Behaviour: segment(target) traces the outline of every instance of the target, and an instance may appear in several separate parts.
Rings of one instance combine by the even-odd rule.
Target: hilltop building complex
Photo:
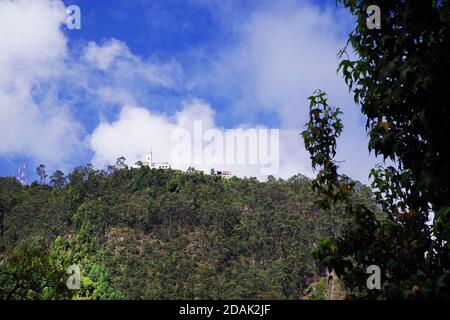
[[[166,170],[171,169],[170,164],[167,162],[153,162],[153,158],[152,151],[150,150],[146,153],[144,161],[143,161],[139,164],[137,164],[133,167],[138,168],[143,165],[143,166],[147,166],[151,168],[152,169],[157,169]],[[231,171],[217,170],[213,170],[210,175],[216,176],[227,179],[232,177],[232,175]]]

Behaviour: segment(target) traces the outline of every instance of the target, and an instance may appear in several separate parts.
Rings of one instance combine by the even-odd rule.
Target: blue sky
[[[150,147],[159,160],[170,160],[170,131],[178,127],[189,127],[194,120],[202,120],[208,127],[223,130],[234,128],[271,128],[280,130],[280,170],[276,175],[286,178],[297,173],[312,175],[308,157],[298,134],[306,120],[307,98],[317,87],[327,91],[331,102],[344,110],[345,132],[339,144],[338,160],[344,160],[343,169],[346,174],[366,182],[368,171],[375,160],[367,155],[364,121],[336,70],[337,62],[336,53],[345,45],[346,37],[352,26],[352,18],[332,1],[252,1],[246,0],[222,1],[206,0],[152,1],[136,0],[130,1],[76,0],[63,2],[42,0],[33,1],[13,0],[0,3],[0,49],[0,143],[0,176],[15,175],[19,164],[26,160],[28,181],[36,179],[34,169],[40,162],[46,164],[49,172],[59,168],[68,173],[74,166],[90,163],[101,169],[123,154],[133,165]],[[65,7],[74,4],[81,8],[81,30],[68,30],[64,23],[66,18]],[[230,170],[241,176],[259,175],[253,166],[230,166]]]

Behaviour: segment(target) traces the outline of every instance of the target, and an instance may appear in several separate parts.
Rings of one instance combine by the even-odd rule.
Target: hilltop
[[[77,168],[55,186],[35,183],[23,187],[15,178],[0,177],[0,298],[155,299],[205,298],[210,299],[271,299],[298,299],[304,296],[309,285],[323,275],[312,256],[311,252],[321,239],[338,235],[348,219],[340,208],[336,207],[326,212],[316,207],[317,195],[312,191],[311,182],[306,176],[298,175],[286,180],[269,177],[267,182],[261,182],[254,178],[241,179],[236,177],[225,179],[193,171],[189,173],[147,168],[111,168],[110,172],[97,171],[91,166]],[[81,269],[81,290],[68,290],[65,285],[67,277],[66,268],[74,263]],[[371,202],[371,193],[367,187],[360,185],[355,197],[358,201]]]

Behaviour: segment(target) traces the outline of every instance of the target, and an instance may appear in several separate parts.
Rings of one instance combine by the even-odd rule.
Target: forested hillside
[[[186,173],[171,170],[129,169],[118,166],[110,168],[109,172],[94,170],[92,166],[77,168],[65,178],[61,173],[52,176],[50,183],[34,183],[24,187],[14,178],[0,178],[0,298],[19,299],[27,298],[130,299],[170,299],[190,298],[225,299],[246,298],[265,299],[269,298],[298,299],[305,295],[308,287],[314,280],[323,275],[324,270],[317,266],[311,253],[321,239],[338,235],[347,220],[340,208],[335,207],[325,212],[316,207],[317,195],[312,191],[310,179],[300,175],[284,180],[269,177],[268,182],[238,178],[224,179],[193,171]],[[66,268],[74,263],[81,268],[81,290],[68,290],[66,286]],[[371,203],[370,190],[358,183],[354,197],[356,201]]]

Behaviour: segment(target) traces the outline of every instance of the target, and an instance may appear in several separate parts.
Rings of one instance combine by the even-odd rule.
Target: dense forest
[[[311,253],[321,239],[338,235],[348,219],[338,205],[327,211],[317,209],[318,195],[312,190],[310,178],[300,175],[285,180],[269,177],[265,183],[253,178],[237,178],[225,179],[204,174],[194,170],[187,172],[141,168],[125,168],[120,160],[107,171],[97,171],[91,166],[77,168],[66,177],[59,170],[45,183],[45,170],[43,166],[37,169],[44,181],[23,186],[14,178],[0,178],[0,298],[7,299],[180,299],[184,298],[233,299],[299,299],[311,293],[310,286],[324,275],[324,269],[317,265]],[[66,287],[67,267],[73,264],[79,266],[81,273],[81,289],[71,291]],[[369,188],[358,183],[359,188],[354,194],[355,201],[373,205]]]

